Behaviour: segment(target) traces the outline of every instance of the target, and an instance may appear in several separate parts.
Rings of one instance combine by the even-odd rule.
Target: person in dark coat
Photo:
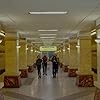
[[[57,55],[53,55],[52,60],[51,58],[52,64],[52,68],[53,78],[56,78],[56,74],[58,73],[58,62],[59,64],[58,60]]]
[[[41,66],[42,60],[39,54],[37,57],[36,64],[38,72],[38,78],[41,78]]]
[[[43,61],[43,75],[47,75],[47,56],[45,54],[42,59]]]

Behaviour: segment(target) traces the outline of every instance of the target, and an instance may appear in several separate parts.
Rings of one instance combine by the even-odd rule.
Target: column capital
[[[17,39],[17,33],[15,32],[11,32],[9,33],[5,33],[5,40],[10,41],[18,40]]]
[[[18,40],[14,37],[5,37],[5,41],[15,41]]]
[[[91,40],[91,36],[87,36],[85,35],[83,36],[79,36],[79,39],[82,40]]]
[[[77,39],[69,39],[69,44],[76,44],[77,43]]]
[[[20,42],[19,43],[22,45],[28,44],[27,43],[27,41],[22,39],[18,41]]]
[[[81,31],[78,37],[80,39],[86,40],[91,39],[91,37],[90,32],[85,31]]]

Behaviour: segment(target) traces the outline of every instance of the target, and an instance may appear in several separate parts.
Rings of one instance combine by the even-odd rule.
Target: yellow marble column
[[[66,63],[66,48],[64,44],[63,48],[62,53],[63,51],[63,64],[65,67]]]
[[[0,44],[0,70],[4,70],[5,68],[5,46]]]
[[[68,76],[71,77],[76,77],[77,74],[76,73],[77,69],[78,71],[77,60],[77,48],[76,47],[77,43],[77,39],[70,39],[69,42],[70,47],[69,52],[69,61],[68,72]]]
[[[59,53],[60,66],[62,69],[63,67],[63,48],[60,48]]]
[[[78,56],[80,61],[79,62],[78,68],[76,81],[78,86],[82,86],[85,87],[89,86],[93,86],[93,75],[91,67],[91,62],[92,64],[91,59],[91,37],[87,35],[88,36],[81,36],[79,37],[80,45],[79,54],[78,52],[79,55]]]
[[[4,77],[3,73],[5,70],[5,48],[4,44],[0,43],[0,82],[4,82]]]
[[[28,70],[29,72],[33,72],[33,48],[31,44],[28,45],[27,56],[27,66],[29,67]]]
[[[35,63],[38,55],[37,51],[34,47],[33,52],[33,63]]]
[[[97,32],[97,39],[99,39],[95,42],[97,42],[97,81],[94,82],[94,84],[96,88],[95,95],[95,99],[93,100],[99,100],[100,98],[100,29],[98,29]]]
[[[66,44],[66,65],[69,66],[69,49],[68,51],[69,44]]]
[[[66,48],[68,48],[68,44],[65,44],[63,48],[63,60],[64,72],[68,72],[69,60],[69,50]]]
[[[20,75],[18,63],[18,57],[17,59],[19,52],[17,48],[16,49],[17,41],[18,40],[11,38],[6,38],[5,41],[5,67],[4,82],[4,87],[12,87],[10,88],[14,87],[12,88],[20,87],[21,83],[20,79]]]
[[[39,55],[35,46],[34,44],[33,51],[33,68],[36,68],[36,63],[35,65],[37,57]]]
[[[21,72],[21,77],[23,78],[27,78],[28,77],[28,73],[27,60],[27,53],[26,46],[27,48],[27,43],[25,39],[19,41],[21,42],[18,44],[20,44],[19,53],[19,69]]]

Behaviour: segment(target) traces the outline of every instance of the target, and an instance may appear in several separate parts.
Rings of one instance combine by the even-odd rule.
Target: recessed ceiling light
[[[46,36],[55,35],[57,34],[39,34],[42,36],[45,36],[48,35]]]
[[[55,15],[59,14],[64,15],[62,14],[67,14],[69,12],[29,12],[29,14],[34,15],[42,15],[40,14],[44,15],[51,14]]]
[[[47,39],[52,38],[57,38],[55,37],[39,37],[41,38],[45,39],[43,38],[49,38]]]
[[[37,30],[40,32],[49,31],[53,31],[51,32],[55,31],[59,31],[57,29],[53,29],[51,30]]]

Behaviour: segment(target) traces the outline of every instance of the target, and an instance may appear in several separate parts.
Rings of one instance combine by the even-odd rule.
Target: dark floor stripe
[[[70,95],[62,97],[58,99],[55,100],[75,100],[79,98],[81,98],[85,96],[87,96],[93,93],[94,93],[95,90],[93,88],[92,90],[88,90],[80,92]]]
[[[28,96],[21,94],[9,91],[4,92],[4,95],[7,96],[18,99],[23,100],[43,100],[41,99],[40,99]]]
[[[34,79],[35,78],[27,78],[24,83],[23,85],[31,85]]]

